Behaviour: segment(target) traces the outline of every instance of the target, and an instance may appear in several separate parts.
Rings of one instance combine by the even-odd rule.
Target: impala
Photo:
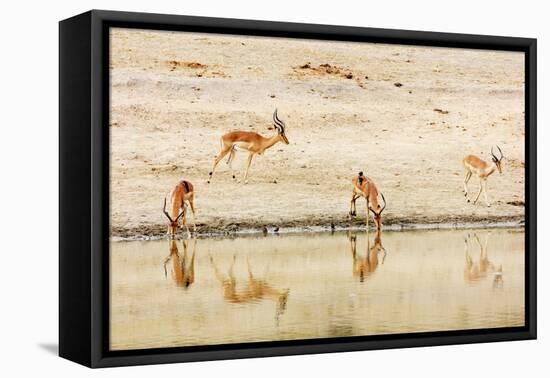
[[[350,217],[356,216],[356,200],[362,196],[366,199],[366,226],[368,230],[369,214],[369,209],[373,214],[376,227],[379,231],[381,228],[381,215],[386,206],[386,201],[382,193],[379,192],[374,183],[369,177],[363,175],[363,172],[359,172],[358,176],[354,177],[352,180],[353,187],[352,194],[352,198],[350,204],[350,211],[349,213]],[[383,201],[384,204],[381,208],[378,198],[379,193]]]
[[[163,212],[169,221],[168,234],[172,237],[176,235],[179,220],[182,219],[182,229],[185,224],[188,237],[190,237],[189,226],[188,228],[185,216],[187,202],[190,206],[193,214],[193,224],[194,232],[196,232],[194,199],[194,186],[188,181],[182,180],[174,187],[164,200]],[[167,198],[169,198],[170,202],[170,213],[166,210]]]
[[[268,138],[261,135],[255,132],[241,131],[235,131],[224,134],[221,138],[221,150],[214,160],[212,169],[209,173],[209,178],[207,182],[210,183],[217,165],[228,153],[230,155],[227,161],[231,170],[233,179],[235,179],[235,175],[232,168],[232,164],[236,151],[239,150],[248,152],[248,156],[247,165],[243,180],[245,184],[248,183],[248,174],[252,159],[255,154],[261,155],[268,149],[277,143],[282,142],[288,145],[289,142],[285,134],[285,123],[278,118],[277,109],[275,109],[273,116],[274,127],[278,133]]]
[[[487,206],[490,206],[486,189],[486,184],[487,178],[497,170],[502,174],[502,163],[503,155],[499,146],[497,144],[497,148],[500,154],[500,158],[496,156],[493,150],[493,146],[491,149],[491,162],[487,163],[487,162],[474,155],[468,155],[463,159],[464,173],[464,194],[468,202],[470,202],[468,195],[468,189],[467,184],[473,174],[477,175],[480,180],[480,187],[477,195],[473,203],[474,205],[477,201],[482,191],[484,192],[484,195]]]
[[[165,278],[167,275],[167,270],[166,266],[171,260],[172,264],[172,276],[177,286],[186,289],[195,281],[195,272],[194,268],[196,244],[197,239],[194,239],[193,250],[190,261],[188,261],[188,246],[189,240],[182,240],[184,250],[182,257],[179,253],[176,240],[172,239],[170,242],[170,254],[164,262],[164,268]]]
[[[256,278],[252,273],[248,259],[247,258],[248,278],[247,285],[237,285],[237,281],[233,272],[236,256],[234,255],[227,275],[222,274],[216,265],[212,256],[210,256],[210,262],[213,268],[216,277],[223,287],[224,299],[228,302],[237,304],[258,302],[259,300],[266,299],[274,300],[277,304],[276,311],[276,317],[283,314],[286,308],[289,293],[290,289],[277,289],[272,286],[265,280]],[[240,286],[238,291],[237,286]]]
[[[374,273],[378,267],[379,263],[379,258],[380,252],[384,252],[381,263],[383,264],[387,253],[381,242],[381,232],[377,230],[374,240],[374,245],[370,246],[370,240],[367,234],[367,251],[365,257],[358,257],[356,245],[357,243],[357,235],[354,233],[349,236],[351,251],[353,260],[353,276],[358,277],[360,282],[362,282]]]
[[[499,287],[502,283],[502,264],[497,269],[495,266],[489,259],[487,249],[489,234],[486,237],[484,245],[482,245],[477,234],[473,235],[480,249],[479,258],[475,263],[469,253],[469,245],[468,240],[470,239],[470,235],[468,233],[468,237],[464,239],[465,243],[464,249],[465,251],[465,257],[464,280],[469,283],[475,283],[485,278],[490,273],[494,273],[493,282],[493,287]]]

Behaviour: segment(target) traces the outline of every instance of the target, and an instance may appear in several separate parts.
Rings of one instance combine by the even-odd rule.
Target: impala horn
[[[185,210],[185,204],[184,204],[182,212],[177,216],[175,220],[173,220],[166,210],[166,197],[164,200],[163,210],[163,214],[164,213],[171,223],[176,223],[183,214],[184,216]]]
[[[502,160],[504,156],[503,155],[502,151],[498,145],[497,144],[497,148],[499,151],[501,156],[499,160]]]
[[[278,118],[277,109],[275,109],[273,116],[274,126],[282,133],[284,133],[285,129],[285,125],[283,121]]]
[[[380,213],[381,214],[384,209],[385,209],[387,204],[384,196],[381,192],[380,194],[384,202],[384,206],[381,208]]]
[[[163,210],[163,214],[164,213],[171,223],[173,223],[174,222],[166,210],[166,197],[164,200]]]
[[[499,146],[498,145],[496,146],[500,154],[500,158],[499,158],[495,155],[493,149],[494,151],[494,147],[491,147],[491,154],[494,159],[498,161],[502,160],[503,156],[503,154]]]

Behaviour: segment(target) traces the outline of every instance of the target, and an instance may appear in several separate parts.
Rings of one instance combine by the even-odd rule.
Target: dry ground
[[[388,201],[384,223],[492,222],[505,220],[520,221],[524,215],[524,65],[522,53],[246,37],[117,29],[111,34],[111,207],[113,236],[158,235],[165,231],[166,221],[161,211],[163,196],[183,177],[196,185],[197,223],[201,231],[221,231],[278,226],[297,227],[335,224],[346,227],[353,175],[362,170],[375,180]],[[221,134],[235,129],[256,131],[266,136],[272,134],[271,117],[276,106],[287,125],[288,145],[278,144],[253,160],[248,185],[233,182],[225,162],[221,163],[211,185],[206,183],[213,159],[219,150]],[[488,188],[493,205],[466,203],[462,191],[462,157],[467,154],[477,154],[486,160],[492,144],[500,145],[506,157],[503,174],[489,177]],[[242,177],[246,154],[238,154],[234,167]],[[477,194],[478,182],[474,177],[470,183],[471,195]],[[364,200],[357,203],[361,223],[364,217]]]

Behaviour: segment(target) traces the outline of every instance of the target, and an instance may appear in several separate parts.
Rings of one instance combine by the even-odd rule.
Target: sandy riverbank
[[[233,231],[266,227],[327,227],[332,223],[342,228],[364,223],[364,201],[358,201],[359,218],[351,223],[347,217],[353,175],[362,169],[374,180],[389,202],[383,218],[386,225],[407,224],[520,222],[524,216],[524,124],[523,55],[518,53],[347,43],[143,31],[115,30],[112,34],[111,75],[111,214],[112,236],[157,235],[166,231],[166,222],[161,210],[164,195],[182,178],[191,181],[196,188],[197,224],[200,232]],[[227,165],[222,161],[211,185],[206,183],[214,155],[218,153],[222,133],[240,128],[271,136],[271,116],[276,106],[287,125],[288,145],[278,144],[253,160],[248,185],[232,182]],[[466,203],[462,191],[462,156],[475,153],[487,160],[491,145],[500,145],[505,155],[503,174],[489,177],[488,188],[492,205]],[[240,153],[233,166],[242,177],[246,154]],[[470,182],[471,195],[477,194],[478,179]]]

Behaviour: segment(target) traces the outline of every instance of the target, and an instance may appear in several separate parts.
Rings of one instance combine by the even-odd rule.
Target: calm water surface
[[[476,229],[370,233],[354,232],[247,237],[230,239],[166,240],[111,243],[111,277],[110,336],[112,350],[347,336],[518,326],[524,325],[524,231],[520,229]]]

